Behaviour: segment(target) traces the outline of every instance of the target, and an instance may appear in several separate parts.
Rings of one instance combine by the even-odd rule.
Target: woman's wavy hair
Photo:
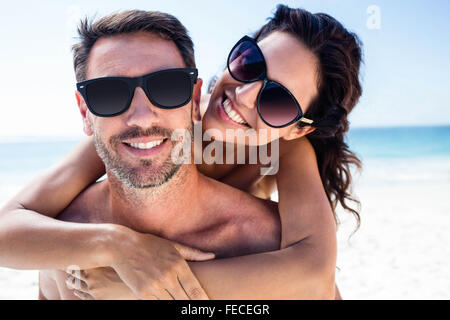
[[[359,201],[352,197],[350,188],[352,180],[350,169],[351,165],[361,168],[361,162],[355,154],[350,150],[344,139],[349,127],[348,115],[357,103],[362,93],[359,73],[362,62],[362,44],[357,35],[345,29],[343,25],[331,16],[323,13],[314,14],[302,9],[295,9],[279,4],[274,15],[253,37],[259,41],[274,31],[282,31],[292,34],[314,53],[318,60],[318,95],[311,104],[304,116],[315,121],[313,125],[316,129],[307,136],[314,148],[317,158],[320,175],[329,201],[332,207],[336,224],[340,224],[336,212],[336,207],[339,203],[346,210],[352,213],[357,221],[357,230],[360,226]],[[357,204],[357,209],[350,207],[347,201],[351,201]]]

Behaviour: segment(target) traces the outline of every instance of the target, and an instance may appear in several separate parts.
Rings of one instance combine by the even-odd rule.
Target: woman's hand
[[[140,233],[123,226],[117,226],[118,233],[112,239],[112,259],[108,265],[114,269],[118,276],[131,290],[136,297],[140,299],[174,299],[178,300],[187,299],[199,300],[208,298],[206,293],[189,267],[186,260],[195,261],[202,261],[214,259],[214,253],[208,253],[149,234]],[[95,276],[96,288],[100,282],[106,286],[113,286],[114,281],[111,281],[110,272],[107,276]]]
[[[73,290],[74,295],[83,300],[136,300],[138,299],[127,285],[125,285],[115,271],[109,267],[102,267],[86,270],[77,270],[69,271],[66,280],[66,284],[69,289]]]

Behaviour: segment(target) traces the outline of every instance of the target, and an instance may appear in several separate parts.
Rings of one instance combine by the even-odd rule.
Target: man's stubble
[[[150,159],[145,159],[139,160],[139,167],[134,167],[122,160],[117,151],[117,147],[124,139],[156,135],[161,136],[168,139],[166,143],[170,143],[173,149],[177,143],[183,143],[176,141],[172,141],[171,138],[173,130],[156,126],[147,129],[137,128],[133,128],[127,131],[109,138],[109,144],[105,143],[100,130],[94,127],[93,122],[91,117],[89,117],[90,123],[93,130],[94,145],[99,156],[104,163],[106,168],[117,177],[117,179],[131,189],[156,189],[170,181],[178,172],[183,164],[177,164],[173,162],[170,153],[159,167],[154,167],[157,165]],[[191,116],[187,129],[189,137],[193,138],[193,125]]]

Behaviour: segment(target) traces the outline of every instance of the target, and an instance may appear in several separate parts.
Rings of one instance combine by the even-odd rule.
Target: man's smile
[[[152,138],[147,138],[145,139],[142,138],[138,139],[133,139],[133,142],[129,141],[120,143],[123,148],[118,147],[125,150],[134,158],[140,158],[153,157],[161,153],[170,143],[169,138],[160,138],[156,139]]]

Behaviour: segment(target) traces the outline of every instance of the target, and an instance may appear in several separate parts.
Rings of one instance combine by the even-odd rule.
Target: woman
[[[29,185],[1,210],[0,258],[4,266],[25,269],[65,269],[68,265],[77,264],[85,271],[69,277],[68,285],[73,286],[74,276],[81,280],[81,286],[73,287],[75,295],[82,299],[167,297],[167,283],[172,283],[173,297],[207,298],[199,288],[197,278],[209,297],[222,299],[259,298],[273,299],[302,298],[334,298],[334,273],[336,257],[335,223],[337,219],[334,211],[338,203],[355,215],[359,224],[359,214],[347,205],[351,178],[349,168],[351,164],[359,165],[359,161],[343,141],[348,127],[347,115],[357,103],[362,91],[359,81],[361,54],[360,43],[356,35],[348,32],[339,22],[325,14],[314,14],[280,5],[272,19],[255,34],[254,39],[244,38],[233,48],[228,63],[229,68],[216,83],[202,121],[204,129],[215,129],[223,132],[227,129],[252,128],[257,133],[263,129],[277,133],[280,138],[279,172],[273,176],[260,176],[258,165],[201,164],[197,167],[203,174],[260,197],[267,198],[277,186],[282,233],[280,251],[186,264],[185,260],[208,260],[212,255],[147,234],[142,234],[121,226],[69,223],[53,219],[87,186],[103,175],[104,169],[89,139],[84,141],[61,162]],[[120,258],[105,246],[105,238],[122,248]],[[124,284],[120,279],[129,277],[132,273],[135,281]],[[274,114],[271,102],[283,107]],[[167,274],[166,278],[152,276],[156,272]],[[147,289],[150,284],[157,288],[149,294]],[[181,283],[173,290],[174,278]],[[116,238],[118,228],[121,236]]]

